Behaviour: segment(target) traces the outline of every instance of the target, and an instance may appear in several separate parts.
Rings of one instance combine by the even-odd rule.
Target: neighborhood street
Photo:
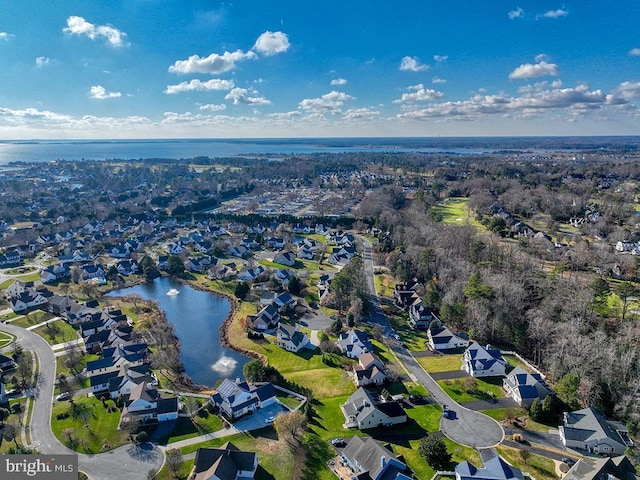
[[[51,417],[56,363],[54,354],[50,346],[38,335],[25,329],[7,324],[0,324],[0,329],[16,336],[19,343],[27,350],[33,351],[38,357],[40,370],[34,394],[33,412],[30,426],[31,446],[43,453],[50,454],[76,453],[64,446],[53,434],[51,430]],[[108,452],[94,455],[78,454],[80,470],[86,472],[92,480],[110,480],[125,474],[129,480],[146,480],[148,471],[152,469],[159,470],[164,462],[164,453],[158,447],[147,444],[139,446],[135,445],[126,445]]]
[[[504,432],[501,426],[493,419],[488,416],[461,406],[445,393],[431,376],[425,371],[408,350],[398,345],[393,345],[393,349],[396,355],[413,378],[425,386],[435,401],[441,405],[448,405],[450,409],[455,411],[455,417],[450,419],[442,418],[440,424],[441,430],[446,436],[463,445],[479,448],[488,448],[498,444],[504,439]],[[366,280],[372,307],[372,313],[371,320],[382,325],[385,332],[391,332],[391,328],[380,306],[380,302],[375,289],[372,250],[371,243],[363,238],[363,257]]]

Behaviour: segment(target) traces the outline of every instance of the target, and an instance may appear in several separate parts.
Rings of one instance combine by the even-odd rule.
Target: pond
[[[108,296],[122,296],[130,294],[139,294],[143,299],[156,301],[172,325],[181,345],[180,355],[186,372],[196,384],[212,386],[220,379],[242,377],[243,366],[249,361],[247,357],[220,345],[219,328],[231,312],[231,303],[226,297],[212,293],[198,290],[167,277],[160,277],[149,283],[110,292]]]

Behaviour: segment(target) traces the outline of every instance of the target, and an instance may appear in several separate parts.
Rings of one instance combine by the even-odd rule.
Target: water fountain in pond
[[[233,371],[237,365],[237,361],[231,357],[222,356],[218,361],[211,366],[212,370],[213,370],[224,375],[229,373]]]
[[[172,288],[165,294],[169,296],[174,296],[179,294],[180,293],[178,289]]]

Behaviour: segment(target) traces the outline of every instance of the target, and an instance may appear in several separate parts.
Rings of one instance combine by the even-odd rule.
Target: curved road
[[[392,348],[399,359],[404,365],[414,379],[424,385],[436,402],[442,405],[447,404],[451,410],[455,411],[455,418],[450,419],[442,418],[440,424],[442,432],[448,437],[458,443],[475,448],[489,448],[501,443],[504,438],[504,430],[495,420],[484,414],[466,408],[460,405],[451,398],[422,367],[408,350],[397,345]],[[363,255],[365,274],[372,310],[371,321],[381,324],[386,332],[392,330],[380,306],[380,302],[375,289],[371,243],[363,237]]]
[[[38,335],[22,328],[8,324],[0,324],[0,329],[15,335],[22,346],[27,350],[31,350],[37,355],[39,360],[40,372],[35,390],[33,410],[30,426],[31,446],[46,454],[77,454],[65,446],[51,432],[51,419],[56,360],[50,346]],[[94,455],[78,454],[80,470],[88,474],[91,480],[109,480],[121,478],[126,478],[130,480],[146,480],[149,470],[154,469],[158,471],[164,463],[164,454],[162,450],[149,444],[145,444],[141,446],[126,445],[108,452]]]

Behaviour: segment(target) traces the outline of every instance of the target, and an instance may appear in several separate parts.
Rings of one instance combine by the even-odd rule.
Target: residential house
[[[134,260],[126,259],[128,260],[120,260],[115,263],[115,266],[119,274],[125,276],[136,274],[139,272],[139,268],[138,263]]]
[[[511,397],[522,407],[529,408],[536,398],[541,401],[549,395],[553,395],[553,392],[539,373],[529,373],[519,366],[517,366],[510,372],[503,381],[503,387],[507,395]]]
[[[16,297],[21,293],[25,291],[34,289],[35,287],[34,282],[28,282],[17,280],[7,287],[5,291],[5,298],[10,299]]]
[[[455,474],[456,480],[524,480],[524,476],[520,470],[512,466],[502,459],[498,454],[484,461],[484,467],[479,469],[468,461],[464,461],[455,466]]]
[[[16,267],[21,265],[21,258],[19,252],[14,250],[10,251],[6,251],[4,254],[0,254],[0,268],[5,268]]]
[[[292,267],[296,264],[296,254],[291,251],[287,251],[289,252],[284,252],[276,254],[273,259],[274,263],[275,263]]]
[[[357,359],[364,353],[373,351],[373,347],[366,332],[352,329],[348,331],[340,334],[336,343],[342,353],[348,357]]]
[[[189,480],[235,480],[254,479],[258,465],[258,457],[257,453],[241,451],[234,445],[230,442],[226,442],[219,448],[199,448],[196,452],[194,466],[189,476]]]
[[[81,271],[80,276],[81,280],[85,281],[94,280],[100,283],[106,283],[106,275],[102,265],[98,264],[89,264],[81,266]]]
[[[290,280],[295,276],[290,270],[286,269],[276,269],[275,273],[274,274],[275,279],[281,282],[286,289],[288,285]]]
[[[121,423],[133,418],[137,418],[144,422],[156,421],[160,422],[178,419],[178,399],[174,396],[164,397],[153,387],[146,382],[142,382],[133,389],[125,403],[121,416]]]
[[[288,351],[294,352],[296,353],[309,344],[309,340],[306,334],[300,332],[297,325],[293,326],[280,323],[277,330],[277,344],[282,348]]]
[[[136,367],[126,367],[124,366],[110,378],[107,388],[109,392],[110,397],[114,399],[118,398],[120,395],[125,396],[130,395],[134,388],[146,381],[148,385],[157,386],[158,382],[156,378],[147,365],[141,365]]]
[[[360,430],[385,426],[391,426],[408,422],[406,413],[400,404],[395,401],[379,401],[374,398],[372,394],[362,387],[359,387],[347,400],[340,408],[345,418],[344,428],[357,428]]]
[[[581,458],[567,471],[562,480],[638,480],[638,475],[631,461],[625,455],[620,455],[615,457],[595,458]]]
[[[438,351],[443,350],[447,350],[461,348],[465,348],[469,346],[468,336],[465,334],[455,333],[445,326],[438,328],[427,330],[428,342],[431,348]]]
[[[608,420],[601,411],[593,407],[589,407],[584,409],[572,412],[564,412],[563,425],[559,427],[560,438],[565,447],[584,450],[594,453],[609,455],[622,455],[627,447],[632,447],[633,443],[628,435],[628,430],[625,425],[620,422]]]
[[[357,362],[359,362],[352,371],[352,378],[356,386],[359,387],[369,385],[382,385],[386,379],[385,368],[383,363],[378,356],[370,352],[361,354]]]
[[[463,361],[462,368],[470,375],[477,378],[491,376],[504,376],[506,372],[506,368],[508,364],[503,358],[500,350],[494,349],[488,344],[486,348],[473,341],[465,351],[463,355]]]
[[[269,237],[266,242],[268,248],[276,250],[280,250],[284,248],[285,244],[285,242],[284,238],[276,237]]]
[[[370,437],[353,436],[348,442],[342,452],[342,457],[355,474],[352,478],[367,480],[409,480],[413,478],[413,473],[402,456],[398,456],[393,453],[388,445],[384,446]]]
[[[66,278],[70,276],[70,271],[69,267],[65,264],[58,263],[54,265],[49,266],[40,272],[40,276],[42,283],[51,283],[61,279]]]
[[[289,292],[282,292],[274,299],[274,303],[280,313],[287,310],[287,309],[291,309],[295,308],[296,304],[296,300],[293,298]]]
[[[408,308],[409,315],[408,322],[411,327],[417,330],[428,330],[433,328],[437,328],[441,326],[441,321],[430,308],[423,305],[421,300],[419,299],[411,304]]]
[[[16,367],[16,363],[13,358],[2,354],[0,354],[0,370],[5,371],[10,370]]]
[[[257,279],[261,275],[265,273],[265,268],[260,265],[256,266],[258,267],[246,268],[241,270],[237,277],[239,280],[246,281],[253,281]]]
[[[157,264],[157,268],[162,271],[166,270],[168,262],[169,256],[170,255],[160,255],[158,258]]]
[[[208,269],[212,263],[212,259],[208,255],[203,257],[190,257],[185,264],[185,268],[189,271],[201,273]]]
[[[210,398],[210,402],[215,406],[219,407],[222,412],[228,417],[232,419],[238,418],[248,413],[273,404],[276,400],[276,391],[271,383],[256,385],[237,379],[235,382],[225,378],[216,391]]]
[[[273,329],[278,327],[280,316],[277,308],[272,302],[266,306],[255,315],[248,315],[250,329],[256,331],[264,331]]]
[[[48,302],[48,298],[37,290],[32,288],[21,292],[16,296],[11,298],[10,305],[14,312],[18,312],[44,305]]]
[[[228,252],[229,255],[234,256],[240,258],[248,258],[251,254],[251,252],[243,245],[237,245],[232,247],[231,247],[229,251]]]

